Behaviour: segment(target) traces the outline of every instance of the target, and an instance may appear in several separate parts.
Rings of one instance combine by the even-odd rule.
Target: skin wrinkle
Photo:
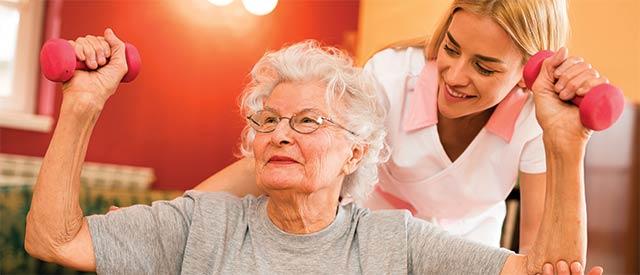
[[[348,132],[336,126],[328,124],[309,134],[296,133],[284,120],[279,123],[272,133],[257,133],[254,142],[254,149],[257,171],[257,185],[264,190],[269,190],[270,199],[267,208],[270,220],[278,227],[285,232],[296,234],[317,232],[328,226],[335,219],[336,211],[325,211],[328,209],[337,208],[340,192],[353,155],[350,151],[353,146]],[[264,105],[275,110],[279,115],[287,117],[304,109],[310,108],[318,110],[332,119],[337,119],[331,105],[323,99],[327,91],[326,87],[316,82],[286,82],[278,85],[267,99]],[[285,165],[269,163],[269,159],[275,155],[287,156],[298,162]],[[343,121],[336,121],[339,125]]]
[[[64,244],[71,240],[77,233],[79,231],[82,224],[83,216],[83,212],[77,201],[71,200],[67,200],[65,203],[66,208],[63,213],[64,229],[60,238],[57,242],[61,244]],[[80,182],[80,173],[85,155],[81,153],[79,154],[74,154],[72,165],[71,174],[67,177],[69,180],[65,182],[66,191],[75,195],[80,191],[73,187],[73,182]],[[78,144],[82,144],[81,148],[74,152],[86,152],[88,145],[88,141],[90,138],[92,131],[92,126],[97,119],[99,115],[97,115],[92,118],[90,122],[83,125],[81,132],[80,140],[85,141]]]
[[[307,135],[297,134],[286,125],[281,125],[274,133],[257,135],[253,143],[256,154],[256,167],[263,169],[259,175],[258,184],[269,193],[272,209],[287,209],[281,207],[299,207],[298,211],[268,213],[271,220],[289,218],[289,228],[279,228],[291,233],[298,229],[314,232],[327,225],[335,218],[335,211],[329,211],[336,207],[342,181],[344,177],[342,170],[353,160],[357,163],[363,151],[359,143],[352,147],[344,132],[333,131],[331,127],[324,127],[314,134]],[[525,260],[529,266],[546,259],[566,255],[571,259],[577,256],[565,251],[580,251],[584,248],[586,236],[577,234],[586,229],[583,218],[567,219],[576,223],[559,224],[552,221],[576,214],[564,210],[571,209],[585,217],[583,170],[584,143],[577,144],[580,138],[588,141],[588,137],[576,135],[582,127],[577,124],[577,111],[574,106],[571,110],[561,102],[546,100],[545,93],[554,95],[552,90],[536,89],[536,99],[541,111],[538,118],[544,131],[560,136],[556,142],[544,138],[546,148],[550,148],[548,167],[553,178],[548,179],[549,192],[556,197],[552,201],[552,209],[546,209],[542,227],[551,235],[543,234],[537,239],[545,246],[535,246],[532,255],[509,255],[502,274],[522,274],[526,271],[505,268],[522,267]],[[78,176],[81,165],[61,165],[72,160],[81,162],[87,146],[77,144],[86,143],[95,121],[89,117],[100,112],[68,113],[75,102],[65,96],[58,126],[54,133],[51,146],[43,163],[51,168],[35,185],[43,191],[39,195],[41,217],[56,219],[58,215],[52,216],[45,213],[60,211],[65,207],[49,209],[46,203],[50,200],[59,205],[71,200],[78,202],[79,185]],[[302,89],[310,88],[298,83],[283,83],[271,96],[267,99],[285,115],[293,114],[301,107],[317,107],[324,111],[327,106],[318,106],[321,102],[318,89],[300,92],[294,98],[281,90],[296,85]],[[57,251],[60,258],[70,266],[78,266],[85,270],[95,271],[96,265],[86,219],[75,241]],[[290,157],[301,161],[300,165],[283,161],[275,164],[259,165],[270,159],[272,153],[289,153]],[[554,121],[549,114],[559,110],[562,115],[576,123],[565,123]],[[323,209],[328,214],[315,216],[308,209]],[[76,192],[68,192],[69,174],[74,179],[71,183]],[[564,127],[572,127],[574,131],[566,131]],[[62,186],[57,185],[58,181],[68,184]],[[545,253],[540,253],[540,247],[546,249]],[[293,175],[289,179],[283,175]],[[90,120],[89,127],[84,126]],[[355,158],[348,158],[350,153]],[[81,73],[75,77],[82,77]],[[70,173],[75,169],[77,173]]]
[[[55,152],[66,152],[56,157],[46,159],[47,166],[43,164],[38,181],[47,179],[59,168],[69,173],[53,176],[61,180],[54,193],[47,196],[41,196],[39,188],[34,188],[34,200],[40,203],[34,204],[28,215],[27,231],[37,233],[28,235],[36,236],[37,240],[31,240],[24,244],[28,247],[39,247],[45,250],[39,254],[45,259],[54,260],[57,251],[76,237],[82,227],[84,220],[83,212],[78,201],[72,198],[79,196],[79,181],[82,164],[93,128],[101,110],[90,104],[84,104],[66,103],[63,107],[77,113],[87,114],[86,118],[74,119],[78,126],[65,123],[58,125],[59,131],[66,135],[72,132],[78,133],[78,141],[59,148],[49,148]],[[56,140],[67,138],[60,135],[54,135],[52,143],[57,142]],[[52,213],[58,218],[39,218],[50,214]],[[48,201],[63,198],[59,204]],[[64,155],[71,157],[70,161],[65,160]],[[62,211],[51,211],[56,208],[61,208]],[[41,206],[45,206],[48,208],[40,210]],[[44,243],[47,247],[41,247]]]

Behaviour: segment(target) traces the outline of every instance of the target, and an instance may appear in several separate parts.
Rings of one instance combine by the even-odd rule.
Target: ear
[[[348,159],[343,167],[343,172],[347,175],[351,174],[352,173],[357,169],[359,164],[368,151],[368,145],[362,144],[354,144],[352,148],[351,149],[351,153],[349,159]]]
[[[527,88],[523,77],[522,76],[517,84],[517,86],[523,89],[524,90],[528,89]]]

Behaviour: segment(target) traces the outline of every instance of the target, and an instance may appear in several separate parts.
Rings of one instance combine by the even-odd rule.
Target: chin
[[[291,176],[291,174],[285,173],[268,173],[262,175],[260,179],[260,184],[263,188],[267,189],[276,190],[288,189],[299,185],[299,180]]]
[[[459,118],[460,117],[464,116],[464,114],[460,112],[458,112],[454,110],[449,106],[447,104],[444,99],[441,99],[439,95],[438,99],[437,106],[439,114],[446,118],[451,119]]]

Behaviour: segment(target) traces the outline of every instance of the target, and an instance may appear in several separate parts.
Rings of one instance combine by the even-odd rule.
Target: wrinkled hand
[[[558,261],[555,267],[550,263],[546,263],[543,267],[543,272],[541,275],[583,275],[584,273],[582,266],[579,262],[573,262],[570,267],[565,261]],[[588,275],[603,275],[603,268],[599,266],[595,266],[589,271]]]
[[[107,99],[114,94],[120,82],[127,71],[127,67],[125,53],[125,44],[116,36],[112,30],[108,28],[104,33],[104,37],[88,36],[78,38],[76,41],[68,41],[75,49],[77,59],[86,63],[87,67],[94,71],[88,71],[76,70],[72,79],[64,84],[63,89],[64,98],[73,98],[77,102],[87,104],[102,109]]]
[[[541,71],[531,89],[533,91],[537,118],[546,135],[557,141],[579,141],[586,142],[591,135],[591,131],[585,128],[580,122],[579,111],[577,107],[564,101],[570,100],[577,96],[583,96],[592,88],[603,83],[608,83],[607,79],[580,57],[568,57],[568,52],[566,48],[562,48],[551,57],[543,61]]]

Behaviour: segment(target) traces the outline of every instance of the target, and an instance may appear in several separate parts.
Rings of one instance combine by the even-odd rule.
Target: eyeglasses
[[[269,133],[274,131],[281,120],[285,119],[289,119],[289,126],[295,131],[302,134],[308,134],[314,132],[327,122],[328,122],[340,128],[345,130],[353,135],[358,136],[355,132],[347,129],[329,118],[322,116],[319,112],[312,109],[305,109],[295,114],[291,117],[281,117],[276,113],[270,110],[261,110],[247,117],[250,126],[257,131],[263,133]]]

